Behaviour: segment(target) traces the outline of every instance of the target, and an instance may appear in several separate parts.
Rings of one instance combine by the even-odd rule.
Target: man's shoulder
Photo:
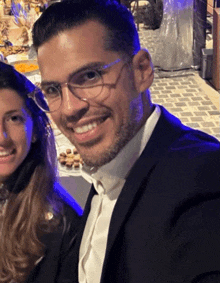
[[[205,154],[220,153],[220,143],[216,138],[205,133],[199,130],[193,129],[186,127],[185,129],[179,137],[175,141],[172,145],[171,148],[172,151],[193,151],[196,153],[201,154]]]
[[[214,176],[213,180],[220,180],[220,142],[215,137],[196,129],[191,128],[181,123],[179,119],[175,117],[166,110],[162,108],[162,119],[152,142],[150,147],[146,146],[146,153],[148,154],[143,155],[146,161],[149,162],[148,157],[149,153],[156,157],[158,167],[161,170],[162,174],[169,174],[173,178],[176,176],[183,176],[187,181],[190,177],[195,178],[201,177],[201,181],[205,178],[207,180]],[[157,150],[160,146],[164,148],[161,150]],[[159,158],[157,152],[160,152]]]
[[[220,181],[220,144],[218,140],[213,137],[206,134],[200,131],[190,129],[182,134],[171,146],[168,152],[161,161],[161,165],[163,169],[163,174],[169,173],[169,177],[173,180],[181,180],[182,184],[186,184],[190,187],[191,185],[197,187],[203,188],[205,187],[208,191],[211,186],[214,190],[219,187]]]
[[[151,145],[153,146],[157,145],[165,144],[167,148],[171,149],[173,151],[180,152],[194,150],[201,148],[197,151],[202,153],[203,148],[205,153],[207,150],[208,152],[217,151],[218,153],[220,146],[220,142],[214,137],[206,133],[196,129],[190,128],[189,126],[185,125],[175,116],[167,111],[164,107],[160,106],[161,115],[154,132],[153,132]]]
[[[160,106],[161,111],[160,128],[164,128],[165,124],[171,132],[172,133],[167,133],[167,135],[171,134],[173,137],[173,147],[177,146],[178,147],[182,145],[183,147],[191,145],[193,147],[199,146],[204,146],[208,148],[210,148],[210,150],[214,149],[218,149],[220,146],[220,141],[218,141],[215,137],[208,134],[200,130],[195,129],[188,126],[182,123],[178,118],[167,111],[164,107]]]

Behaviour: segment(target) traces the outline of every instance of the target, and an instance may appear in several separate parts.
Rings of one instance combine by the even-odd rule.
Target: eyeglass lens
[[[93,99],[100,95],[102,91],[103,85],[103,81],[101,73],[96,70],[87,70],[74,75],[67,84],[68,88],[71,92],[75,96],[80,99]],[[39,93],[35,93],[36,102],[42,109],[48,112],[52,112],[57,110],[61,106],[62,100],[62,90],[61,85],[58,84],[42,85],[41,90],[45,98],[39,97]]]
[[[37,89],[34,95],[35,101],[38,106],[44,111],[49,112],[50,110],[48,106],[48,104],[44,96],[43,94],[42,96],[42,92],[38,90]]]
[[[43,96],[38,94],[40,93],[35,91],[35,100],[39,107],[44,111],[48,112],[52,112],[58,110],[62,103],[62,86],[66,85],[72,94],[76,97],[81,100],[85,99],[87,100],[94,99],[98,100],[98,97],[104,100],[109,93],[109,90],[103,93],[103,89],[104,85],[113,87],[117,82],[120,76],[120,71],[118,78],[114,84],[104,83],[103,79],[103,75],[106,71],[107,68],[111,67],[121,61],[121,59],[114,60],[115,61],[98,68],[97,70],[93,69],[88,69],[75,73],[67,82],[60,84],[59,83],[55,84],[42,84],[41,89]],[[122,68],[126,65],[124,64]]]

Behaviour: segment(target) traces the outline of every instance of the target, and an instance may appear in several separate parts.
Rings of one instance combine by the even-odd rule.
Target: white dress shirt
[[[111,162],[97,169],[91,168],[85,168],[82,175],[86,180],[92,182],[97,192],[92,199],[90,212],[88,216],[81,243],[79,258],[79,283],[99,283],[101,278],[102,268],[104,260],[107,242],[109,227],[113,210],[116,202],[126,180],[126,178],[135,162],[139,158],[149,139],[157,123],[161,113],[160,109],[157,105],[153,112],[144,125],[138,132]]]

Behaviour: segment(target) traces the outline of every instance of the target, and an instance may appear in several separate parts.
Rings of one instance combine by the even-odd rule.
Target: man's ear
[[[153,66],[150,55],[147,50],[142,49],[134,56],[133,61],[133,66],[135,83],[136,89],[139,93],[143,92],[150,87],[153,81],[154,77],[154,73]]]

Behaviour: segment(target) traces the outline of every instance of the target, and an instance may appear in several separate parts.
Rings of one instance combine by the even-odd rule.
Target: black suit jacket
[[[157,125],[148,143],[141,156],[133,167],[128,177],[114,208],[110,224],[106,253],[102,272],[101,283],[140,283],[144,282],[151,283],[220,282],[220,143],[215,139],[205,134],[182,125],[180,121],[161,107],[162,113]],[[95,191],[93,187],[86,203],[83,219],[83,226],[78,241],[79,248],[84,226],[90,209],[90,203]]]

